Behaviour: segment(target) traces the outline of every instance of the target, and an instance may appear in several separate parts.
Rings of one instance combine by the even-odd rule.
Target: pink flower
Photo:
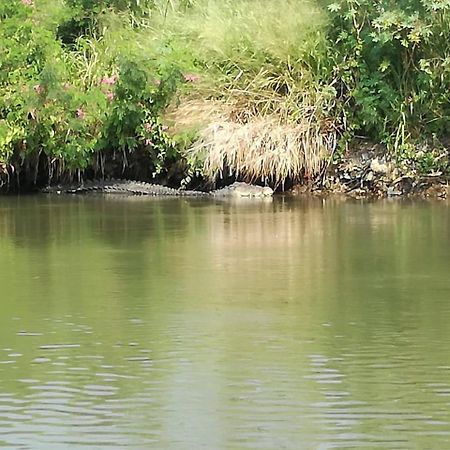
[[[33,90],[39,95],[43,93],[44,92],[44,88],[39,84],[37,84],[33,86]]]
[[[108,91],[107,93],[106,91],[106,96],[109,101],[112,101],[114,98],[114,93],[110,91]]]
[[[22,4],[29,6],[33,6],[33,0],[21,0]]]
[[[78,109],[77,109],[76,113],[76,117],[80,119],[84,119],[86,115],[87,114],[83,111],[84,110],[80,108]]]
[[[109,85],[113,85],[117,82],[118,76],[116,75],[114,75],[110,77],[105,77],[101,80],[101,84]]]
[[[71,86],[70,84],[66,82],[66,83],[63,84],[63,86],[64,90],[68,90]]]
[[[200,81],[201,78],[197,75],[196,74],[192,74],[188,73],[190,74],[184,74],[184,79],[186,82],[190,82],[194,83]]]
[[[149,133],[152,131],[153,127],[154,126],[150,123],[145,123],[144,126],[145,131]]]
[[[153,144],[151,140],[152,139],[145,139],[144,142],[145,145],[148,146],[153,146]]]

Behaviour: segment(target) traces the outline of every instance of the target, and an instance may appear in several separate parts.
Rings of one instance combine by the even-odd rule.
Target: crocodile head
[[[264,186],[262,192],[262,196],[267,197],[272,196],[274,192],[273,189],[267,186]]]
[[[228,191],[233,197],[269,197],[273,195],[273,190],[269,187],[263,187],[255,185],[251,185],[246,183],[240,182],[236,182],[231,185],[223,189]]]

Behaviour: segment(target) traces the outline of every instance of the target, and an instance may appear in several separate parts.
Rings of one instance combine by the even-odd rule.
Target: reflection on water
[[[0,277],[2,308],[0,319],[0,447],[11,449],[193,449],[248,448],[329,449],[342,448],[450,449],[450,284],[448,280],[450,248],[450,210],[446,204],[391,202],[373,204],[327,200],[276,199],[272,201],[231,203],[205,200],[83,197],[50,197],[0,198]]]

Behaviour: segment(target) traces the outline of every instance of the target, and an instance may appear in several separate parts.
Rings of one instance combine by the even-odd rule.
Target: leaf
[[[337,3],[333,3],[329,5],[327,7],[330,12],[335,13],[341,10],[341,5]]]

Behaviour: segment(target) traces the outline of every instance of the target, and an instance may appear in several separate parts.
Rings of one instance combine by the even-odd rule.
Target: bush
[[[388,0],[342,0],[328,6],[331,16],[329,32],[330,47],[334,63],[335,76],[339,81],[337,85],[349,129],[379,142],[384,142],[397,150],[409,140],[435,136],[442,137],[448,134],[448,123],[450,108],[448,87],[450,80],[450,51],[448,44],[450,29],[450,4],[443,0],[406,0],[393,2]]]
[[[97,161],[115,157],[117,151],[124,155],[123,165],[135,150],[145,157],[146,173],[160,173],[167,158],[174,158],[175,148],[158,117],[173,95],[181,78],[178,72],[170,67],[155,68],[154,79],[149,79],[149,68],[145,60],[139,60],[136,55],[121,58],[120,51],[99,58],[101,45],[93,38],[86,37],[78,39],[74,47],[66,48],[56,37],[57,26],[53,26],[51,19],[39,20],[43,15],[38,6],[26,1],[15,1],[0,7],[0,41],[0,88],[4,94],[0,99],[0,167],[8,166],[17,174],[32,167],[33,181],[48,182],[81,174],[85,169],[96,170]]]
[[[166,157],[174,158],[176,151],[173,143],[165,131],[159,119],[160,113],[167,105],[169,99],[173,94],[176,87],[176,80],[180,77],[177,72],[171,73],[165,79],[159,80],[156,85],[149,84],[147,73],[137,63],[130,61],[124,61],[120,67],[116,84],[116,77],[108,78],[102,80],[104,84],[115,85],[115,90],[106,92],[112,103],[106,117],[99,146],[100,151],[113,153],[118,150],[122,151],[125,155],[143,147],[151,157],[155,175],[161,172]]]

